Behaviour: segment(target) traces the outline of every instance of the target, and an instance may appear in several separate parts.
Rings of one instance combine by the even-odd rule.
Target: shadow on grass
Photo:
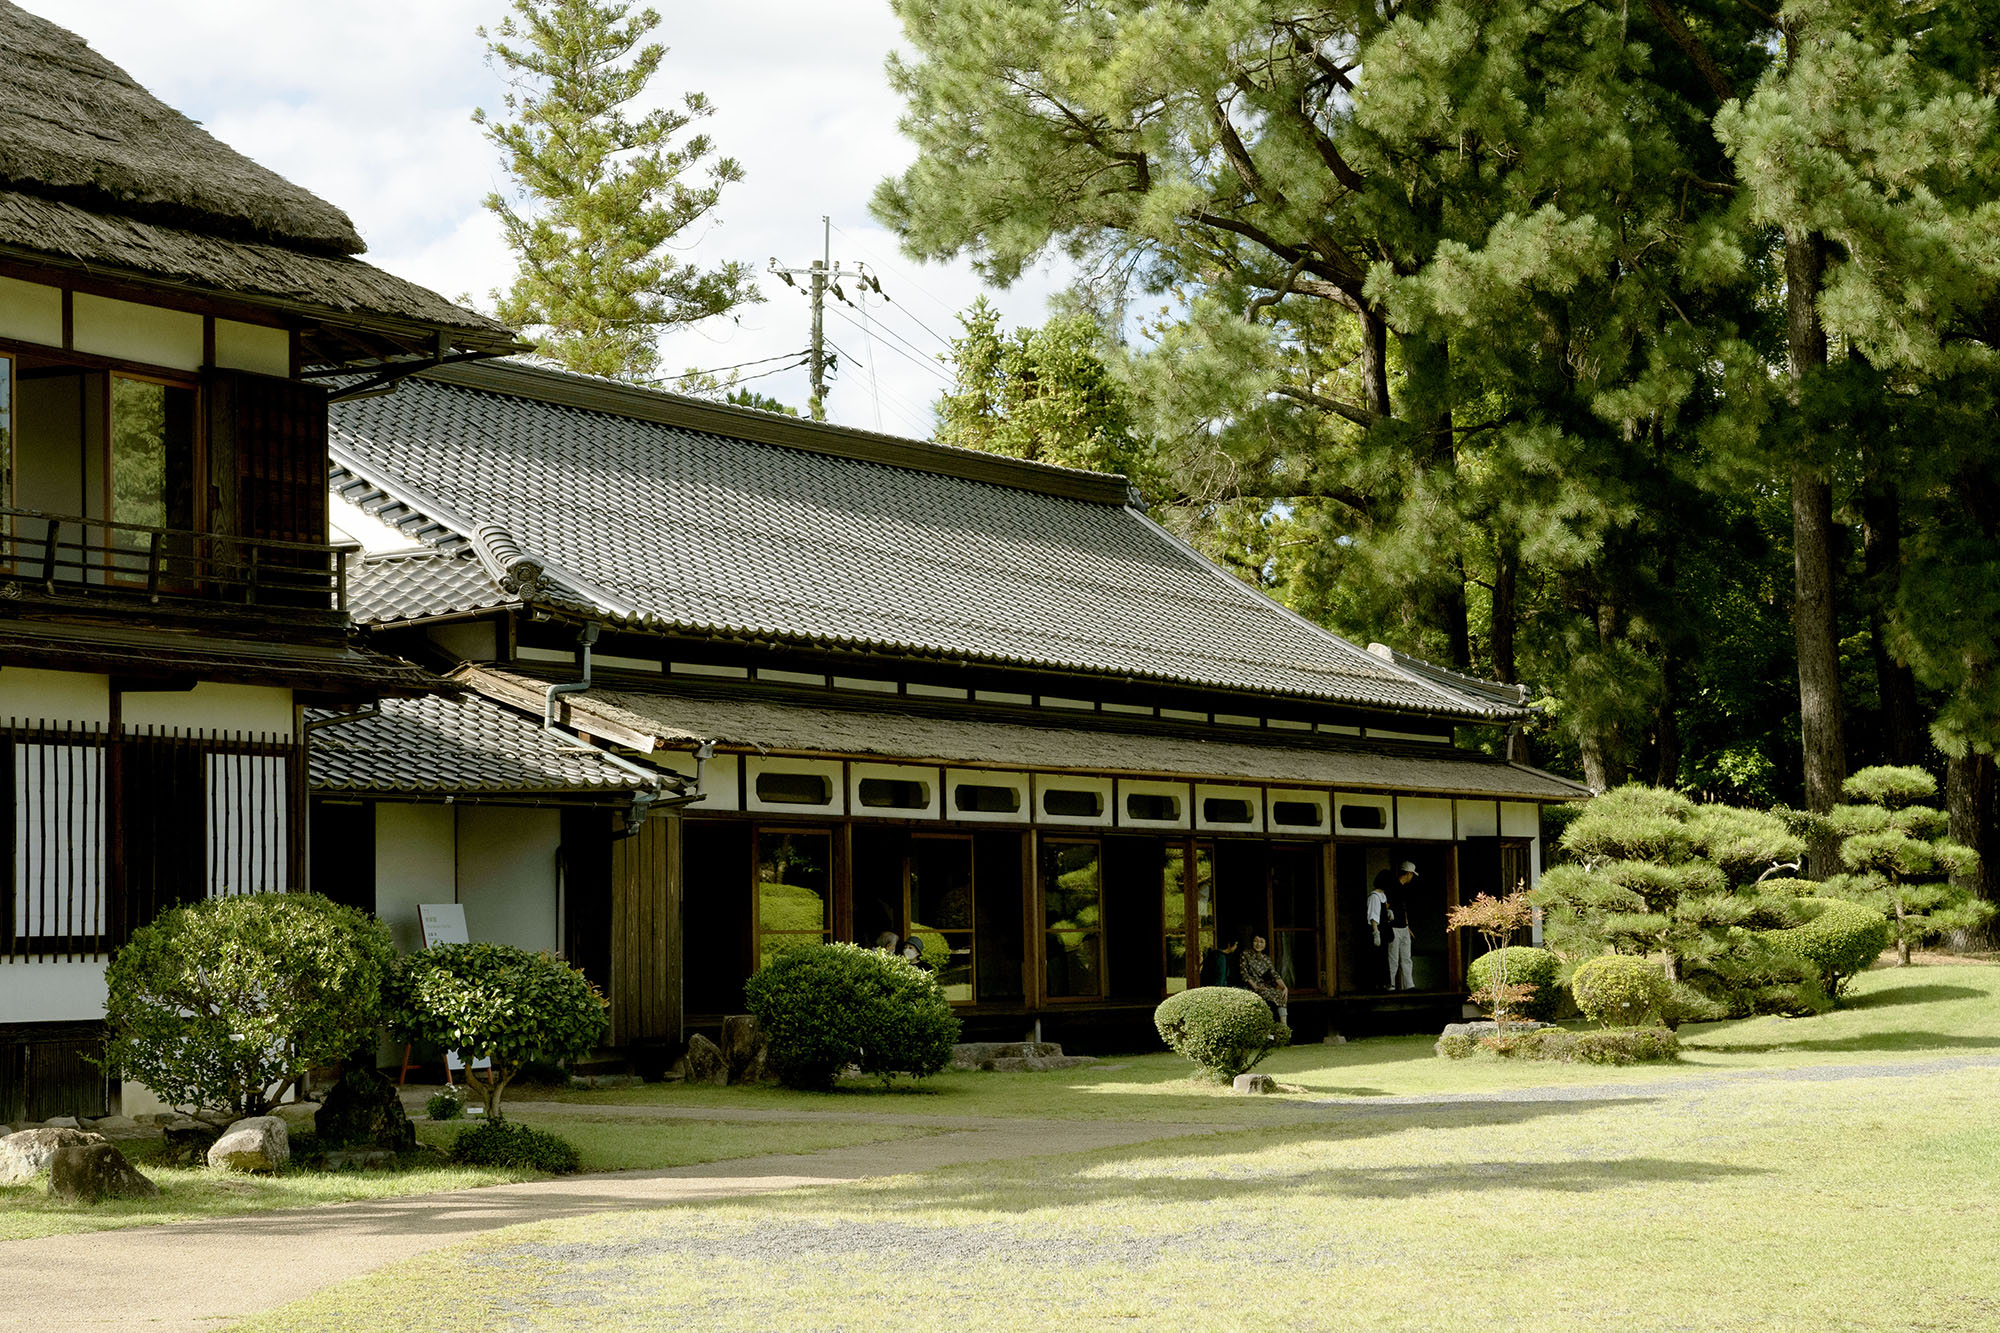
[[[1840,1038],[1808,1039],[1785,1039],[1780,1037],[1764,1042],[1727,1041],[1708,1043],[1697,1040],[1686,1043],[1687,1051],[1717,1054],[1764,1054],[1778,1052],[1864,1053],[1869,1052],[1919,1052],[1929,1050],[2000,1050],[2000,1038],[1912,1030],[1869,1034]]]
[[[1841,1008],[1859,1010],[1909,1004],[1917,1004],[1956,1000],[1987,998],[1987,993],[1977,989],[1955,985],[1918,983],[1899,986],[1895,988],[1846,998],[1842,1002]]]

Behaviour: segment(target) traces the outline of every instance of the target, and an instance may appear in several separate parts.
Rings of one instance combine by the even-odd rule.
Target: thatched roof
[[[366,247],[344,212],[226,146],[181,114],[162,103],[76,35],[5,0],[0,3],[0,184],[25,193],[72,202],[87,210],[116,212],[139,220],[228,237],[266,241],[323,254],[359,254]]]
[[[487,355],[521,349],[510,329],[353,257],[366,247],[344,212],[235,151],[156,98],[70,31],[0,0],[0,258],[85,271],[97,276],[187,288],[282,310],[307,321],[305,351],[308,364],[341,364],[435,352],[440,332],[462,354]]]

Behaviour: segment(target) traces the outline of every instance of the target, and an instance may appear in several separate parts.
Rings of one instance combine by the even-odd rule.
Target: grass
[[[338,1287],[245,1325],[266,1332],[366,1326],[441,1329],[500,1322],[510,1327],[927,1328],[1096,1327],[1119,1321],[1149,1328],[1533,1329],[1982,1330],[2000,1326],[2000,1213],[1990,1203],[2000,1172],[2000,1068],[1976,1067],[1918,1075],[1705,1081],[1634,1098],[1337,1108],[1310,1125],[1271,1126],[1101,1152],[941,1170],[919,1176],[514,1228]]]
[[[1474,1093],[1539,1087],[1670,1083],[1720,1072],[1892,1059],[1915,1052],[2000,1051],[2000,967],[1985,963],[1953,963],[1908,969],[1878,968],[1855,978],[1843,1009],[1809,1020],[1768,1017],[1683,1027],[1684,1058],[1678,1064],[1618,1068],[1484,1060],[1448,1061],[1435,1058],[1432,1036],[1377,1038],[1334,1046],[1310,1044],[1277,1052],[1259,1068],[1302,1092],[1249,1103],[1226,1088],[1190,1082],[1188,1063],[1166,1052],[1120,1058],[1107,1065],[1060,1072],[1006,1074],[959,1072],[885,1091],[873,1080],[850,1080],[832,1094],[792,1092],[781,1088],[662,1084],[610,1091],[524,1091],[523,1100],[547,1099],[602,1108],[622,1105],[679,1107],[719,1114],[734,1110],[786,1110],[843,1118],[877,1114],[1139,1120],[1173,1123],[1278,1123],[1315,1118],[1320,1099]]]
[[[397,1171],[289,1172],[274,1176],[243,1176],[155,1164],[158,1144],[141,1140],[122,1144],[125,1153],[162,1189],[159,1198],[81,1206],[50,1199],[44,1182],[0,1188],[0,1241],[87,1232],[289,1208],[451,1191],[537,1178],[533,1171],[435,1165]],[[910,1137],[926,1130],[876,1124],[763,1125],[570,1116],[526,1113],[509,1118],[563,1135],[578,1147],[585,1171],[656,1169],[779,1152],[805,1152]],[[443,1124],[419,1120],[420,1141],[447,1148],[465,1122]]]

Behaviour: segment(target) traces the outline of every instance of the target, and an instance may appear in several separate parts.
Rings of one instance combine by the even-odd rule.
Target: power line
[[[955,318],[959,313],[917,281],[908,265],[886,258],[855,236],[836,226],[833,230],[840,230],[845,238],[877,260],[882,265],[901,269],[908,284],[945,313]]]
[[[678,382],[683,380],[761,365],[789,358],[807,355],[805,350],[801,349],[769,357],[710,369],[689,371],[679,375],[658,377],[643,382],[654,385]]]
[[[903,337],[893,329],[883,325],[882,330],[885,336],[894,338],[910,350],[920,356],[931,357],[935,354]],[[862,310],[865,316],[866,312],[864,307],[853,302],[849,301],[845,303],[857,309]],[[956,349],[947,345],[946,351],[955,355]]]
[[[932,374],[948,386],[955,386],[956,381],[939,366],[935,361],[929,360],[921,350],[906,351],[892,343],[885,342],[884,347]],[[851,326],[860,329],[860,324],[835,309],[836,315]]]
[[[907,400],[901,398],[892,390],[886,395],[891,409],[911,427],[916,438],[928,439],[934,431],[935,425],[934,416],[928,407],[912,407]],[[864,364],[845,350],[829,340],[828,345],[854,365],[859,366]]]

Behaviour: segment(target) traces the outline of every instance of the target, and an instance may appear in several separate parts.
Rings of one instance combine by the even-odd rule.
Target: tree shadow
[[[1974,988],[1938,983],[1914,983],[1843,1000],[1841,1007],[1845,1009],[1858,1010],[1909,1004],[1919,1004],[1953,1000],[1986,998],[1987,992]]]
[[[1980,1037],[1915,1030],[1907,1030],[1837,1038],[1811,1039],[1786,1039],[1779,1037],[1767,1042],[1731,1042],[1709,1045],[1696,1041],[1688,1043],[1686,1050],[1716,1054],[1759,1054],[1783,1051],[1844,1053],[1877,1052],[1903,1053],[1930,1050],[2000,1050],[2000,1037]]]

